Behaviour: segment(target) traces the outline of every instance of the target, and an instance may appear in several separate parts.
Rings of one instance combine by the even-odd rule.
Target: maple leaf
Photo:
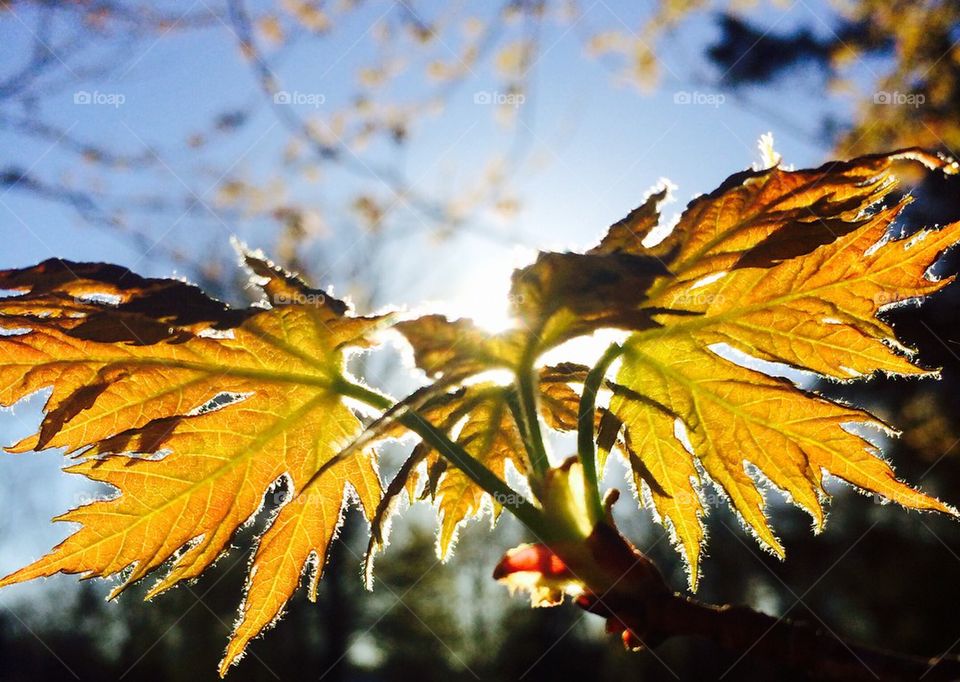
[[[511,299],[513,312],[522,322],[529,348],[539,354],[567,340],[604,328],[639,329],[658,325],[651,316],[654,311],[640,306],[644,293],[656,279],[669,274],[662,261],[658,257],[618,251],[614,253],[565,253],[541,252],[534,264],[515,271],[512,278]]]
[[[842,381],[879,371],[905,375],[925,374],[877,314],[888,304],[919,298],[939,290],[952,280],[930,280],[926,274],[942,252],[960,240],[959,224],[897,240],[888,240],[887,231],[908,199],[878,210],[873,207],[894,188],[890,165],[903,158],[919,159],[937,167],[945,163],[914,150],[896,154],[861,158],[808,171],[789,171],[776,167],[734,175],[719,190],[692,201],[671,233],[659,243],[648,247],[642,243],[656,226],[660,192],[611,230],[593,253],[628,253],[660,259],[669,271],[644,291],[642,304],[655,324],[633,334],[626,343],[609,410],[624,424],[623,446],[633,470],[638,490],[647,489],[653,508],[666,523],[688,563],[691,587],[696,587],[704,535],[703,473],[718,486],[763,545],[782,556],[783,549],[767,522],[759,474],[812,516],[817,530],[823,526],[824,472],[911,508],[955,513],[950,507],[901,483],[870,441],[851,431],[854,425],[888,429],[870,414],[835,403],[723,356],[724,345],[755,359],[778,362]]]
[[[459,381],[482,372],[497,369],[512,369],[516,367],[523,352],[524,335],[512,330],[503,334],[491,335],[479,328],[469,319],[450,320],[444,316],[434,314],[398,322],[394,328],[402,334],[413,349],[416,365],[430,377],[441,375],[452,381]]]
[[[247,582],[247,594],[220,673],[241,655],[248,641],[274,620],[299,583],[305,566],[314,564],[314,587],[347,500],[355,496],[369,516],[379,501],[380,485],[372,453],[362,451],[315,476],[363,427],[340,397],[345,347],[367,345],[369,334],[385,323],[382,318],[350,317],[343,304],[250,254],[245,261],[274,305],[237,311],[204,296],[194,287],[172,280],[146,280],[115,266],[49,261],[34,268],[0,273],[0,287],[21,293],[0,300],[0,325],[10,333],[0,336],[0,404],[8,406],[44,387],[53,386],[39,433],[12,447],[15,452],[61,446],[81,459],[66,470],[115,487],[119,495],[71,510],[56,520],[79,523],[80,528],[46,556],[0,580],[1,586],[62,572],[94,577],[124,574],[112,597],[172,558],[171,568],[149,591],[148,598],[199,575],[223,553],[235,531],[260,511],[266,491],[285,479],[291,494],[259,541]]]
[[[398,322],[394,327],[406,337],[413,349],[417,365],[428,374],[441,374],[443,378],[402,402],[417,405],[417,414],[447,434],[477,461],[486,466],[501,479],[506,479],[506,463],[511,461],[521,475],[529,474],[530,466],[518,416],[520,409],[515,387],[487,382],[475,383],[453,392],[436,394],[436,389],[493,369],[515,368],[521,353],[523,337],[519,334],[489,335],[466,319],[450,320],[438,314]],[[386,543],[390,518],[400,494],[406,492],[410,500],[415,499],[415,491],[422,483],[423,495],[436,501],[439,524],[437,547],[439,556],[445,560],[452,554],[460,525],[484,512],[484,500],[490,500],[494,521],[507,500],[494,500],[463,471],[452,467],[428,443],[420,442],[398,471],[385,493],[371,526],[371,536],[365,563],[368,587],[375,556]],[[584,372],[568,366],[563,368],[546,367],[539,374],[539,411],[546,424],[559,431],[569,431],[577,428],[579,395],[568,385]],[[407,430],[397,424],[395,419],[370,430],[380,439],[398,436]],[[423,475],[414,475],[422,463],[426,463]]]
[[[461,471],[449,467],[433,446],[422,441],[413,450],[391,481],[374,515],[365,563],[365,572],[368,587],[372,586],[373,561],[377,553],[386,545],[390,519],[400,495],[406,492],[410,501],[414,500],[417,487],[422,484],[424,496],[438,501],[437,511],[440,525],[437,548],[442,559],[447,559],[455,542],[457,527],[468,518],[480,514],[486,493]],[[469,453],[503,479],[507,460],[512,459],[519,470],[526,470],[525,451],[519,440],[519,430],[510,413],[508,387],[487,383],[476,384],[430,398],[418,410],[418,417],[428,420],[444,433],[455,436]],[[391,424],[378,434],[382,439],[402,434],[405,429],[399,425]],[[416,477],[417,467],[426,462],[425,472]]]
[[[509,387],[488,386],[489,392],[472,407],[457,435],[456,441],[477,460],[483,463],[502,479],[506,478],[505,464],[512,460],[523,475],[528,469],[524,462],[521,435],[509,406]],[[450,468],[437,487],[436,496],[439,500],[438,508],[441,516],[438,544],[440,556],[446,560],[456,542],[457,528],[464,519],[478,513],[485,493],[460,469]],[[511,501],[495,500],[495,509]]]

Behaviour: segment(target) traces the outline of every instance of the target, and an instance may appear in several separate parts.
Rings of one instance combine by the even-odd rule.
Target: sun
[[[485,254],[482,259],[470,258],[471,266],[461,273],[453,291],[443,296],[445,300],[443,312],[453,318],[469,318],[486,332],[493,334],[503,332],[516,325],[510,311],[510,298],[511,276],[514,270],[532,261],[536,254],[528,249],[516,248],[510,251]]]
[[[473,261],[474,267],[463,273],[457,285],[439,311],[452,319],[469,318],[480,328],[491,334],[504,332],[516,326],[516,321],[510,310],[511,297],[510,290],[511,275],[515,269],[522,267],[535,260],[535,252],[519,248],[508,254],[492,255],[479,261]],[[628,335],[623,331],[604,329],[590,335],[575,338],[544,354],[540,364],[546,365],[566,361],[592,366],[610,343],[622,340]]]

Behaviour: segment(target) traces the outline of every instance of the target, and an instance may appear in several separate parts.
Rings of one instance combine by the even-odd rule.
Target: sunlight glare
[[[472,267],[463,273],[455,290],[447,297],[448,303],[443,306],[445,314],[454,319],[463,317],[472,319],[479,327],[490,333],[500,333],[515,325],[510,313],[510,295],[511,275],[513,271],[534,261],[537,253],[529,249],[517,247],[507,254],[491,254],[485,258],[471,262]]]
[[[515,326],[515,322],[510,313],[510,279],[513,271],[534,261],[537,254],[528,249],[517,247],[508,255],[498,254],[477,262],[477,266],[464,273],[457,287],[443,304],[430,306],[432,310],[447,315],[450,319],[469,318],[486,332],[494,334],[505,331]],[[538,363],[542,366],[564,362],[571,362],[592,366],[611,342],[624,340],[629,334],[619,330],[599,330],[592,335],[575,338],[545,353]]]

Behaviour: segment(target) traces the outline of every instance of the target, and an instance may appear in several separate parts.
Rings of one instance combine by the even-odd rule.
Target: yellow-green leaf
[[[362,430],[360,422],[339,396],[346,347],[364,345],[383,319],[346,316],[346,306],[250,255],[247,260],[274,306],[234,311],[178,281],[145,280],[113,266],[48,262],[36,268],[0,273],[0,286],[22,292],[0,300],[0,325],[11,332],[0,337],[0,404],[9,405],[40,389],[53,386],[39,434],[12,448],[17,451],[56,446],[78,453],[79,461],[67,470],[116,487],[118,496],[84,505],[57,518],[81,526],[48,555],[0,580],[1,586],[62,572],[94,577],[124,576],[114,594],[173,559],[170,569],[150,590],[149,597],[199,575],[226,550],[235,531],[261,509],[266,492],[283,478],[294,495],[267,530],[258,547],[241,618],[224,665],[224,671],[251,638],[275,618],[296,587],[308,560],[321,567],[347,497],[356,494],[369,514],[380,496],[375,462],[363,452],[324,471],[304,493],[308,481]],[[102,330],[121,329],[120,339],[103,337]]]

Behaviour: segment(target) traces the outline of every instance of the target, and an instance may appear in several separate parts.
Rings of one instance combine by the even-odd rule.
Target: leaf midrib
[[[61,365],[128,366],[151,366],[176,369],[181,369],[222,376],[232,376],[276,383],[285,383],[328,388],[336,383],[333,379],[317,374],[308,374],[271,370],[262,370],[251,368],[239,368],[233,365],[228,365],[157,358],[108,358],[85,358],[73,360],[52,360],[44,363],[30,362],[3,362],[4,366],[13,367],[46,368]]]
[[[888,272],[902,264],[898,263],[879,270],[865,272],[859,277],[834,281],[809,289],[794,293],[787,294],[751,305],[732,309],[719,314],[694,317],[684,316],[681,320],[656,328],[635,332],[633,337],[645,342],[652,339],[669,338],[733,320],[748,314],[773,308],[798,300],[815,297],[818,292],[826,291],[840,287],[848,287],[853,284],[869,280],[873,277]],[[654,303],[655,299],[650,299],[648,307],[655,307]]]

